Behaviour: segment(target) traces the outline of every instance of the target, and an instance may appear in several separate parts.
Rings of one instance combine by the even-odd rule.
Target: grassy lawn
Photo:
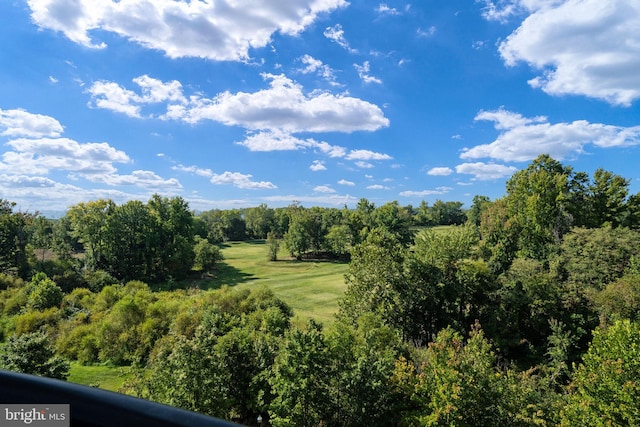
[[[70,375],[67,381],[90,386],[93,386],[112,391],[118,391],[122,386],[126,380],[130,379],[131,376],[129,367],[118,367],[97,365],[87,366],[82,365],[76,362],[71,362]]]
[[[200,284],[204,288],[215,289],[225,285],[243,287],[252,287],[264,285],[273,290],[275,294],[289,304],[294,310],[294,315],[300,323],[312,318],[325,323],[331,323],[338,308],[337,304],[345,290],[344,276],[348,267],[348,263],[319,260],[296,261],[291,259],[282,247],[276,262],[267,261],[267,247],[263,240],[246,242],[229,242],[221,246],[224,259],[214,276]]]

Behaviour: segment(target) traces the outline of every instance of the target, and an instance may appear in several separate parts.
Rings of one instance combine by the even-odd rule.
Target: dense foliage
[[[65,379],[70,361],[134,366],[136,375],[123,389],[128,393],[252,425],[259,414],[268,426],[452,426],[639,425],[640,413],[640,194],[628,195],[629,181],[603,169],[590,176],[542,155],[508,181],[505,197],[493,200],[477,195],[466,214],[459,203],[438,201],[432,206],[404,207],[395,202],[378,206],[362,198],[355,209],[306,208],[295,203],[285,208],[259,207],[241,210],[215,210],[194,214],[183,199],[154,196],[146,203],[134,201],[118,206],[107,199],[73,205],[64,218],[55,221],[15,211],[11,202],[0,203],[0,338],[0,366],[10,369]],[[232,239],[265,239],[268,262],[276,262],[281,242],[294,260],[316,257],[350,260],[345,293],[334,323],[295,325],[292,310],[267,288],[205,290],[175,288],[212,273],[221,259],[219,243]]]

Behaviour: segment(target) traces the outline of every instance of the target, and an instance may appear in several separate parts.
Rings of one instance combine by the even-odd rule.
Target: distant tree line
[[[425,226],[463,224],[467,219],[461,203],[437,201],[430,208],[425,201],[416,209],[393,202],[378,206],[362,198],[355,209],[304,207],[296,203],[284,208],[270,208],[264,204],[252,208],[209,211],[194,213],[181,197],[167,198],[156,194],[146,203],[134,199],[119,206],[108,198],[71,205],[63,218],[52,220],[35,213],[14,212],[14,204],[4,200],[0,201],[0,272],[11,272],[27,280],[33,272],[42,271],[48,274],[67,291],[79,286],[88,286],[94,289],[114,281],[142,280],[151,284],[187,278],[194,268],[201,271],[211,269],[220,258],[216,244],[231,241],[272,238],[279,245],[284,244],[292,257],[327,257],[348,259],[352,247],[362,242],[369,231],[377,227],[383,227],[398,235],[403,242],[408,243],[416,229]],[[55,253],[55,261],[48,257],[46,253]]]

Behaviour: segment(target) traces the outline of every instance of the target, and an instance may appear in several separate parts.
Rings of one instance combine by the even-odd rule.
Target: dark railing
[[[200,414],[129,396],[95,388],[42,377],[0,370],[0,404],[70,404],[71,427],[225,427],[239,426],[238,425]]]

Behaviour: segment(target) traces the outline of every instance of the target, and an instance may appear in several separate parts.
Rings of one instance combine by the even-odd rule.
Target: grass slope
[[[310,318],[326,323],[331,323],[338,308],[338,301],[342,296],[346,288],[344,277],[349,264],[340,262],[308,260],[296,261],[291,259],[282,247],[277,261],[272,262],[267,260],[267,247],[263,240],[246,242],[230,242],[222,245],[221,249],[224,257],[213,277],[203,282],[201,287],[215,289],[225,285],[243,287],[267,286],[280,298],[289,304],[294,310],[294,316],[303,322]]]
[[[119,367],[96,365],[85,366],[73,361],[70,367],[70,374],[68,378],[69,382],[92,386],[112,391],[118,391],[123,385],[126,380],[130,379],[132,370],[128,367]]]

